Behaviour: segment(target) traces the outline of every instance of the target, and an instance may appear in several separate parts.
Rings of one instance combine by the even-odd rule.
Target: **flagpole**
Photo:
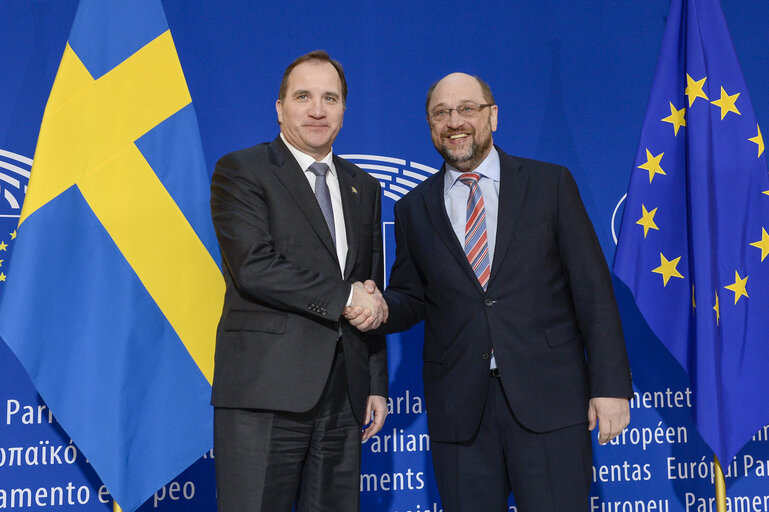
[[[725,481],[723,471],[717,456],[714,453],[715,481],[714,480],[715,488],[715,495],[717,508],[717,512],[727,512],[725,485]]]

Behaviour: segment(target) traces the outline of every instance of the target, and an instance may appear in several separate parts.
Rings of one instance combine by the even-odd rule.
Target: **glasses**
[[[458,106],[455,108],[438,108],[433,110],[428,113],[428,119],[435,123],[442,123],[448,121],[451,116],[451,112],[455,111],[463,118],[473,118],[477,116],[483,108],[492,106],[495,104],[485,104],[467,103]]]

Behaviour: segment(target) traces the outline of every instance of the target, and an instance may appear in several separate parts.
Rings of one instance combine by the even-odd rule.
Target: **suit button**
[[[481,356],[482,359],[485,360],[489,360],[489,356],[490,357],[488,353],[483,353]]]
[[[486,306],[489,307],[493,305],[496,301],[493,300],[489,298],[486,298],[485,301],[484,300]]]

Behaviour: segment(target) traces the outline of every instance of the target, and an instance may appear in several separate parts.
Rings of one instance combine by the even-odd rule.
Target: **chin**
[[[459,154],[445,147],[443,147],[440,153],[448,163],[457,168],[462,164],[473,160],[476,152],[471,149],[463,152]]]

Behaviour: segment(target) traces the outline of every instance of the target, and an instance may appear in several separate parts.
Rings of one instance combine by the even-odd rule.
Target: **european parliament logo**
[[[30,175],[30,169],[32,165],[32,159],[23,156],[6,150],[0,149],[0,194],[3,198],[0,202],[0,218],[5,218],[10,217],[18,219],[20,215],[22,202],[26,193]]]
[[[379,180],[384,196],[394,201],[398,200],[438,170],[423,164],[403,159],[383,156],[360,154],[346,154],[340,156],[368,172],[372,176]]]
[[[13,241],[16,237],[16,228],[21,211],[21,207],[27,190],[32,163],[32,159],[23,156],[0,148],[0,199],[0,248],[0,286],[5,282],[8,257]]]

